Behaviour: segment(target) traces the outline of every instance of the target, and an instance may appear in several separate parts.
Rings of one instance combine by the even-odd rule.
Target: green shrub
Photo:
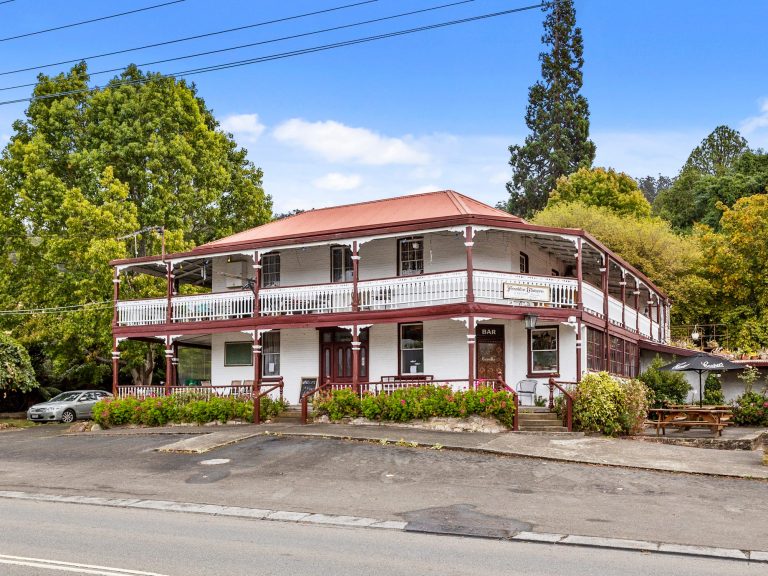
[[[710,373],[707,377],[705,382],[703,403],[707,405],[721,405],[725,404],[725,400],[720,380],[720,375],[715,373]]]
[[[666,370],[659,370],[665,364],[658,354],[647,369],[637,378],[644,383],[654,394],[653,405],[654,408],[662,408],[672,404],[683,404],[688,394],[690,386],[685,377],[681,372],[677,372]]]
[[[253,400],[231,397],[214,397],[207,399],[198,392],[184,392],[180,394],[140,399],[130,397],[101,401],[94,404],[92,420],[105,427],[132,424],[150,426],[162,426],[170,422],[203,424],[214,421],[225,422],[232,420],[241,420],[250,421],[253,416]],[[288,406],[284,400],[274,400],[265,396],[260,399],[260,413],[262,420],[276,416]]]
[[[363,416],[371,420],[400,422],[435,417],[466,417],[474,414],[495,418],[501,423],[509,427],[513,425],[515,409],[513,395],[503,391],[497,392],[490,388],[454,392],[450,387],[429,385],[399,389],[389,394],[364,394],[361,399],[357,398],[351,390],[337,390],[316,400],[313,405],[315,415],[327,415],[332,420],[338,420],[344,417]]]
[[[752,391],[748,391],[737,398],[733,406],[733,419],[734,423],[744,426],[768,426],[768,395],[759,393]]]
[[[575,428],[588,432],[597,432],[610,436],[638,433],[642,428],[654,393],[640,380],[619,381],[605,372],[586,374],[573,393],[574,399],[573,416]]]

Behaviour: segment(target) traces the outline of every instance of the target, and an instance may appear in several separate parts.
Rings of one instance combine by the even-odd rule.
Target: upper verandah
[[[347,240],[423,232],[433,229],[460,226],[486,227],[583,238],[599,254],[608,254],[611,259],[661,297],[667,297],[650,279],[583,230],[577,229],[544,227],[531,224],[521,218],[485,204],[452,190],[439,191],[311,210],[265,224],[197,247],[189,251],[165,255],[165,261],[175,261],[257,250],[261,251],[312,243],[330,243]],[[142,264],[165,264],[156,255],[145,257],[115,260],[109,263],[118,268],[140,268]]]

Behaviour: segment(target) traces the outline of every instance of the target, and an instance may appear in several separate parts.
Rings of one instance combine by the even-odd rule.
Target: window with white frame
[[[423,327],[422,323],[400,324],[399,329],[400,374],[420,374],[424,373],[424,358]]]
[[[331,282],[351,282],[353,278],[352,250],[346,246],[333,246],[331,249]]]
[[[398,271],[398,275],[403,276],[424,274],[424,239],[420,236],[413,237],[405,238],[398,240],[399,247],[398,258],[399,262]]]
[[[559,372],[558,351],[558,328],[554,327],[542,328],[531,329],[529,333],[529,366],[531,374],[551,374]]]
[[[262,372],[263,376],[276,376],[280,374],[280,331],[272,331],[262,334]]]
[[[525,252],[520,252],[519,259],[519,272],[527,275],[530,271],[529,262],[529,257]]]
[[[269,253],[271,254],[266,254],[261,257],[261,286],[267,288],[280,286],[280,253]]]

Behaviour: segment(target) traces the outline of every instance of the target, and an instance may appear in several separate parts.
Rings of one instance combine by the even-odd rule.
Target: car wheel
[[[61,423],[71,423],[75,421],[76,417],[75,413],[72,409],[68,409],[63,412],[61,419]]]

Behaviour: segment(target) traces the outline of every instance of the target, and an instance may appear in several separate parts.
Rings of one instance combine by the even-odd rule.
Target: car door
[[[78,418],[90,418],[93,405],[97,402],[97,397],[95,392],[88,392],[81,395],[76,404],[76,411]]]

